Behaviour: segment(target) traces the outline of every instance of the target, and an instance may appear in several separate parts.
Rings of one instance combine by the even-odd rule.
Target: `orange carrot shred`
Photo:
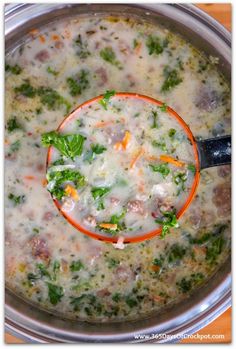
[[[122,140],[123,141],[115,143],[114,148],[117,150],[122,150],[120,149],[126,150],[131,138],[131,133],[129,131],[125,131],[125,135]]]
[[[71,196],[74,200],[78,201],[79,200],[79,196],[75,188],[68,184],[65,188],[65,192],[67,196]]]
[[[103,121],[96,123],[94,126],[94,127],[99,128],[105,127],[113,124],[113,121]]]
[[[23,177],[27,180],[34,180],[37,178],[35,176],[30,175]]]
[[[131,170],[135,165],[136,163],[139,159],[144,154],[144,150],[141,148],[132,160],[130,166]]]
[[[100,223],[99,225],[100,227],[105,229],[116,230],[117,228],[117,224],[107,223]]]
[[[40,43],[45,43],[46,40],[44,35],[40,35],[39,38],[39,40],[42,42]]]
[[[170,156],[166,155],[160,155],[160,159],[161,161],[170,163],[177,167],[183,167],[184,165],[184,163],[183,162],[176,159]]]
[[[53,35],[52,36],[52,40],[56,41],[60,39],[61,38],[57,35],[55,34]]]
[[[42,184],[44,188],[47,184],[47,179],[45,177],[43,180],[42,178]]]

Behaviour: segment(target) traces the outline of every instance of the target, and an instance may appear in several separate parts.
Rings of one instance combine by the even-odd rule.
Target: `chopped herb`
[[[37,233],[38,234],[40,232],[38,228],[33,228],[33,230],[32,228],[33,232]]]
[[[13,66],[12,66],[8,64],[6,64],[5,69],[6,72],[10,72],[15,75],[19,75],[22,71],[22,68],[17,64]]]
[[[106,111],[107,110],[108,104],[111,97],[115,95],[115,90],[107,90],[105,94],[104,94],[102,99],[99,102],[103,107]]]
[[[17,129],[22,129],[22,127],[19,123],[16,117],[14,115],[12,118],[7,121],[7,128],[8,132],[12,132],[16,130]]]
[[[156,141],[155,139],[152,143],[152,144],[154,147],[158,147],[159,148],[165,152],[167,152],[167,148],[166,144],[164,140],[160,140],[160,142]]]
[[[159,107],[161,111],[166,112],[167,112],[167,109],[168,107],[166,103],[164,103]]]
[[[158,115],[156,111],[152,111],[152,113],[153,123],[151,128],[158,128],[157,120],[158,116]]]
[[[157,36],[149,35],[146,42],[146,45],[148,49],[149,55],[155,54],[158,55],[162,53],[163,53],[165,47],[167,47],[168,43],[168,42],[166,39],[162,40],[158,37]]]
[[[170,172],[170,168],[169,170],[168,164],[153,165],[151,164],[149,165],[152,169],[153,170],[151,171],[158,172],[163,176],[161,177],[166,178],[166,177]]]
[[[109,191],[110,193],[111,188],[107,187],[93,187],[91,190],[92,195],[94,199],[95,200],[99,198],[101,198],[105,196]]]
[[[49,183],[52,181],[54,182],[54,186],[52,188],[48,189],[53,196],[59,200],[65,195],[64,190],[61,186],[66,182],[73,182],[76,188],[82,187],[85,183],[85,178],[81,174],[79,171],[68,169],[61,171],[53,171],[51,168],[47,173],[47,179]]]
[[[60,271],[60,266],[61,268],[60,262],[56,260],[55,262],[54,260],[53,267],[53,280],[56,281],[58,272]]]
[[[165,79],[163,84],[160,91],[165,92],[170,90],[182,82],[183,80],[179,75],[178,71],[175,69],[170,69],[167,65],[164,69],[164,75]]]
[[[185,183],[187,179],[187,176],[185,172],[176,172],[178,173],[174,174],[174,183],[178,186],[180,186],[180,190],[184,191],[185,189]]]
[[[66,112],[68,113],[71,107],[70,103],[56,91],[49,87],[41,87],[37,89],[37,94],[40,98],[42,104],[46,106],[48,109],[49,110],[54,110],[59,109],[63,104],[66,108]]]
[[[187,279],[186,277],[182,278],[181,281],[176,283],[176,284],[181,292],[184,293],[186,293],[190,291],[194,285],[201,283],[204,278],[204,275],[201,273],[193,273],[195,274],[191,274],[190,278]]]
[[[20,93],[22,95],[27,97],[32,98],[36,96],[37,91],[34,87],[33,88],[30,84],[29,80],[26,80],[24,83],[19,86],[14,88],[14,90],[16,93]]]
[[[223,249],[225,242],[224,238],[221,236],[217,236],[212,239],[210,244],[205,248],[207,248],[206,253],[206,259],[209,263],[210,264],[214,264],[221,253]]]
[[[91,144],[91,148],[93,152],[93,153],[98,154],[100,154],[107,150],[107,148],[102,145],[96,144]]]
[[[80,310],[79,309],[83,304],[84,302],[87,305],[95,305],[96,301],[96,297],[94,295],[90,294],[85,294],[85,293],[78,297],[71,297],[70,296],[71,300],[70,304],[74,306],[74,310],[76,311]]]
[[[161,268],[163,266],[164,258],[163,256],[160,256],[160,258],[155,258],[152,263],[152,264]]]
[[[194,164],[188,164],[187,169],[188,167],[189,172],[190,170],[194,175],[196,172],[196,168]]]
[[[112,258],[107,258],[108,266],[109,269],[117,267],[120,263],[120,261],[116,259]]]
[[[57,71],[56,71],[49,66],[47,67],[47,71],[50,75],[51,74],[55,76],[56,76],[60,73]]]
[[[173,209],[175,210],[162,212],[163,216],[163,219],[157,219],[154,221],[162,226],[161,238],[164,238],[167,234],[171,233],[170,232],[169,228],[173,227],[174,228],[180,227],[179,226],[176,215],[175,216],[176,211],[175,209]]]
[[[120,222],[124,217],[126,213],[126,210],[122,210],[124,211],[119,215],[115,215],[117,214],[112,215],[109,222],[107,222],[105,223],[111,224],[115,224],[117,225],[116,229],[102,228],[98,226],[99,230],[105,230],[105,231],[110,233],[111,234],[115,234],[119,231],[125,230],[126,228],[125,224],[124,222]]]
[[[75,156],[77,156],[81,155],[83,148],[83,144],[86,138],[83,136],[79,134],[73,134],[69,135],[59,134],[59,133],[55,131],[50,131],[52,132],[45,133],[43,134],[41,139],[43,146],[48,147],[52,145],[57,149],[65,156],[70,158],[73,160]]]
[[[128,295],[127,297],[126,295],[125,301],[127,305],[131,308],[132,308],[138,305],[137,299],[130,295]]]
[[[36,274],[30,273],[27,274],[27,279],[30,287],[32,287],[35,283],[36,280],[40,279],[40,276]]]
[[[205,243],[210,240],[210,238],[213,236],[209,233],[203,233],[205,234],[201,234],[203,235],[197,238],[192,238],[190,235],[189,240],[192,245],[193,244],[201,245]]]
[[[86,161],[90,163],[95,159],[95,155],[98,155],[104,152],[107,148],[102,145],[96,144],[91,144],[91,149],[87,151],[84,155],[84,161]]]
[[[98,206],[97,204],[97,209],[98,211],[106,209],[105,208],[105,206],[103,201],[99,201]]]
[[[173,128],[171,128],[168,133],[169,137],[172,138],[173,138],[176,133],[176,130]]]
[[[89,87],[89,82],[88,78],[89,72],[83,69],[74,77],[71,77],[67,78],[67,82],[69,87],[70,93],[72,96],[76,96],[81,94],[83,91]]]
[[[10,145],[10,151],[13,152],[18,151],[19,150],[21,145],[20,140],[18,140],[16,141]]]
[[[135,38],[133,41],[133,49],[134,49],[139,46],[139,41]]]
[[[40,272],[41,277],[42,277],[44,276],[49,278],[50,280],[51,278],[51,276],[47,269],[45,265],[41,263],[37,263],[36,265]]]
[[[83,263],[79,260],[75,261],[71,261],[73,262],[70,264],[70,270],[73,272],[79,271],[84,268],[84,267]]]
[[[116,57],[115,53],[111,47],[106,47],[100,51],[100,55],[102,59],[103,59],[107,62],[115,66],[119,69],[123,69],[122,68],[121,62],[116,59]]]
[[[121,294],[120,293],[116,293],[112,296],[112,300],[117,303],[121,300]]]
[[[169,252],[168,258],[168,262],[172,264],[177,262],[182,259],[185,255],[186,253],[186,249],[182,246],[177,243],[173,245],[172,245]]]
[[[56,91],[49,87],[43,87],[35,88],[31,86],[28,80],[26,80],[23,84],[19,86],[14,88],[14,91],[23,95],[27,97],[32,98],[36,96],[39,96],[42,104],[47,106],[46,107],[50,110],[55,110],[59,108],[63,105],[67,106],[66,107],[66,110],[68,113],[71,107],[70,103]]]
[[[55,305],[59,302],[60,302],[62,297],[64,296],[64,292],[63,287],[47,282],[48,289],[48,293],[49,299],[51,303],[51,304]]]
[[[56,160],[52,163],[52,166],[63,165],[66,163],[64,162],[63,158],[60,158]]]
[[[14,203],[14,206],[16,206],[25,202],[25,195],[21,195],[17,196],[12,193],[9,193],[8,198],[10,200]]]
[[[82,59],[84,59],[86,58],[91,54],[88,49],[88,45],[87,42],[83,42],[82,39],[81,35],[79,34],[75,40],[75,42],[74,40],[77,50],[76,54]]]
[[[83,120],[82,119],[78,119],[80,120],[77,120],[77,126],[80,127],[84,127],[85,125]]]

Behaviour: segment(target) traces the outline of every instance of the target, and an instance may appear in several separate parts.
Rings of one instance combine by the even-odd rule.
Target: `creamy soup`
[[[55,183],[50,187],[51,174],[46,172],[46,162],[47,150],[41,142],[43,135],[56,129],[66,115],[84,101],[111,90],[133,92],[150,96],[165,103],[180,114],[198,139],[217,136],[230,133],[230,87],[218,71],[217,57],[206,57],[179,36],[160,26],[129,18],[97,17],[75,18],[59,21],[39,30],[33,29],[23,43],[6,56],[6,89],[5,174],[6,278],[7,286],[18,295],[42,308],[65,317],[90,321],[115,321],[138,318],[163,310],[166,305],[180,301],[209,279],[230,254],[230,166],[225,166],[203,170],[196,197],[187,211],[174,227],[168,227],[169,234],[139,243],[128,244],[123,250],[115,249],[113,245],[90,238],[78,231],[61,216],[54,204],[50,194],[55,188]],[[156,109],[157,117],[145,106],[137,104],[137,109],[144,109],[141,114],[119,112],[119,108],[125,108],[124,101],[110,100],[106,109],[99,103],[97,107],[103,116],[93,118],[93,112],[62,132],[76,134],[86,137],[81,154],[72,160],[55,152],[54,166],[76,165],[85,179],[86,186],[79,186],[75,193],[81,200],[75,201],[76,208],[82,204],[82,211],[76,210],[78,217],[85,220],[82,225],[95,230],[91,216],[102,223],[109,223],[113,215],[121,216],[125,205],[125,214],[120,222],[128,227],[135,228],[132,233],[156,227],[160,207],[156,186],[171,183],[176,205],[186,194],[194,172],[191,153],[178,125],[172,121],[160,128],[152,127],[161,124],[167,113]],[[75,181],[63,182],[54,197],[70,199],[74,187]],[[184,167],[175,168],[170,162],[160,162],[160,155],[167,155],[185,163]],[[143,144],[148,152],[139,157],[131,171],[129,167],[136,152]],[[95,122],[105,122],[113,119],[113,123],[91,131]],[[95,188],[110,188],[106,195],[96,194]],[[159,159],[145,159],[146,154]],[[178,180],[174,180],[178,170],[181,174]],[[124,149],[129,137],[130,145]],[[101,174],[104,166],[106,174]],[[161,171],[159,165],[165,165]]]
[[[192,188],[196,171],[193,146],[184,128],[180,123],[168,110],[166,105],[158,105],[150,100],[135,96],[114,96],[114,91],[108,91],[102,99],[87,104],[71,115],[61,127],[61,133],[52,131],[43,135],[42,140],[45,146],[54,145],[50,155],[47,176],[48,181],[47,188],[54,198],[59,201],[60,210],[74,222],[91,231],[112,236],[136,236],[159,229],[163,224],[161,238],[169,231],[168,226],[178,226],[176,219],[176,214],[185,204]]]

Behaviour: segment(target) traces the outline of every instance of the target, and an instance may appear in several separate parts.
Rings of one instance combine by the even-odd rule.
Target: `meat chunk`
[[[103,67],[99,67],[101,68],[98,68],[95,72],[99,79],[98,85],[99,87],[104,86],[105,82],[106,84],[108,80],[108,77],[106,71]]]
[[[118,266],[120,267],[116,268],[115,274],[114,276],[118,279],[122,281],[131,281],[135,280],[136,275],[135,274],[131,269],[125,266]]]
[[[144,204],[144,202],[140,200],[131,200],[133,201],[129,201],[127,205],[127,211],[130,212],[137,213],[141,215],[144,215],[145,211]]]
[[[195,100],[195,103],[196,107],[203,111],[210,112],[214,110],[218,107],[221,102],[222,99],[218,92],[214,90],[212,90],[208,87],[204,86],[206,87],[201,88]]]
[[[42,63],[43,63],[49,60],[50,58],[50,56],[48,50],[44,49],[40,51],[35,55],[35,59],[41,62]]]
[[[119,199],[115,197],[111,197],[110,200],[111,204],[115,206],[116,206],[120,203],[120,199]]]
[[[50,257],[50,253],[46,242],[45,239],[40,238],[36,237],[33,237],[29,242],[29,244],[31,248],[31,252],[34,257],[37,258],[44,260],[45,262],[49,262]]]
[[[220,166],[217,168],[217,172],[220,177],[224,178],[228,176],[229,176],[229,175],[231,172],[231,166],[229,165],[223,165],[225,166]]]
[[[92,227],[95,227],[96,225],[96,220],[94,216],[90,215],[89,215],[85,217],[84,217],[82,222],[84,223],[82,224],[88,225]]]
[[[54,45],[56,49],[60,50],[60,49],[64,48],[64,44],[63,41],[58,41],[60,40],[56,41]]]
[[[45,212],[42,218],[43,220],[48,221],[52,220],[54,216],[54,214],[52,212],[48,211],[46,212]]]
[[[111,295],[111,291],[110,293],[109,290],[107,288],[103,288],[105,289],[102,289],[96,292],[96,295],[99,297],[103,298],[107,296]]]
[[[229,183],[222,183],[218,185],[213,189],[213,198],[212,200],[214,204],[217,208],[217,212],[220,217],[224,217],[228,215],[229,215],[231,207],[231,189]]]

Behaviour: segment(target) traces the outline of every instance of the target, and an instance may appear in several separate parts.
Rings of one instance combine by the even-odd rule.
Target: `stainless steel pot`
[[[170,342],[177,341],[182,334],[192,334],[212,321],[228,308],[231,302],[231,280],[230,276],[231,262],[230,257],[203,287],[186,299],[173,307],[170,306],[161,313],[154,314],[147,319],[120,323],[99,323],[93,324],[84,322],[64,320],[28,304],[22,299],[6,290],[6,309],[5,314],[7,331],[29,342],[103,342]],[[219,57],[219,70],[230,80],[231,68],[231,51],[230,46],[231,38],[230,33],[217,22],[206,14],[192,5],[172,4],[141,4],[137,5],[125,4],[31,4],[14,4],[5,6],[5,16],[6,51],[16,46],[22,39],[27,32],[31,29],[67,16],[104,13],[125,15],[129,14],[156,22],[163,23],[182,35],[194,45],[209,55]],[[151,334],[165,334],[160,338],[154,338]],[[135,335],[143,335],[142,339],[135,339]]]

